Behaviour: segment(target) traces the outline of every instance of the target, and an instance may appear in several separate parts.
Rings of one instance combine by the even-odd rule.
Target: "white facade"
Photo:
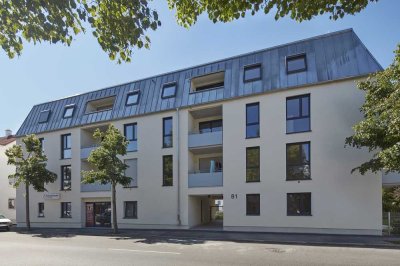
[[[16,222],[16,206],[15,202],[16,196],[16,190],[13,186],[13,182],[7,177],[15,172],[15,167],[7,164],[7,158],[5,154],[5,151],[16,143],[15,138],[11,136],[9,140],[7,137],[1,138],[4,142],[4,145],[0,145],[0,214],[2,214],[14,222]]]
[[[128,153],[123,159],[137,159],[137,187],[117,189],[117,217],[120,228],[178,228],[187,229],[209,222],[216,208],[212,206],[216,199],[223,200],[223,229],[246,231],[332,233],[345,234],[381,234],[381,196],[382,176],[368,173],[364,177],[356,173],[351,174],[351,170],[372,156],[366,151],[344,146],[345,138],[352,134],[352,126],[362,118],[359,109],[363,101],[363,93],[355,87],[356,78],[254,95],[214,103],[116,120],[112,122],[123,133],[125,124],[137,123],[137,151]],[[48,169],[60,176],[56,182],[47,186],[48,192],[42,193],[31,191],[30,206],[32,227],[73,227],[78,228],[87,226],[87,203],[100,202],[110,202],[111,191],[101,191],[83,192],[80,183],[81,171],[91,168],[82,156],[85,152],[85,148],[94,144],[90,134],[94,128],[107,126],[109,122],[85,127],[77,127],[38,134],[44,141],[44,149],[48,159]],[[286,144],[310,141],[311,180],[286,181]],[[286,134],[286,97],[310,94],[310,109],[311,131],[292,134]],[[290,216],[287,212],[287,193],[311,192],[311,215],[301,216]],[[246,147],[260,147],[260,182],[246,182]],[[260,134],[258,138],[246,139],[246,104],[259,102],[259,120]],[[163,121],[165,117],[173,117],[173,148],[162,148]],[[173,155],[173,186],[163,186],[163,155]],[[224,131],[198,135],[199,122],[222,119]],[[25,212],[24,189],[17,189],[17,222],[20,227],[25,227]],[[72,159],[60,159],[61,149],[61,138],[62,134],[72,134]],[[61,169],[62,165],[72,165],[72,183],[70,191],[61,191]],[[259,215],[246,215],[246,194],[259,194]],[[222,171],[199,171],[204,158],[212,158],[214,166],[222,158]],[[137,202],[137,218],[124,218],[125,207],[124,202]],[[71,218],[61,218],[61,202],[71,202]],[[39,217],[39,203],[44,203],[44,217]],[[21,143],[21,137],[16,142]]]

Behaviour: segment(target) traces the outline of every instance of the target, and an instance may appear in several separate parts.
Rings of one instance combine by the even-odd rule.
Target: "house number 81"
[[[237,199],[237,194],[231,194],[231,199]]]

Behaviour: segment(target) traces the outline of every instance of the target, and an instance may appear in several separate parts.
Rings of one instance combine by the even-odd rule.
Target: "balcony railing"
[[[99,183],[95,183],[91,184],[81,184],[81,192],[96,192],[107,191],[111,191],[111,184],[107,184],[103,185]]]
[[[383,187],[384,186],[391,186],[400,185],[400,174],[398,173],[389,173],[387,174],[383,173],[382,180]]]
[[[202,187],[218,187],[223,186],[223,173],[222,171],[216,172],[206,172],[197,171],[189,173],[188,186],[189,188]]]
[[[191,148],[196,148],[210,146],[215,146],[222,145],[223,141],[222,140],[223,132],[221,131],[215,131],[217,132],[199,133],[193,133],[189,134],[188,143],[188,147]]]
[[[99,147],[99,145],[91,145],[93,146],[82,147],[81,150],[81,159],[87,159],[92,151]]]

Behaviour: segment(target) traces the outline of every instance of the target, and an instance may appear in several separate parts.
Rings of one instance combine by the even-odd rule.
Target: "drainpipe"
[[[177,215],[178,225],[181,225],[180,210],[180,125],[179,112],[179,108],[176,108],[177,116],[177,146],[176,144],[177,150],[177,170],[178,168],[177,175],[177,188],[178,192],[177,197]]]

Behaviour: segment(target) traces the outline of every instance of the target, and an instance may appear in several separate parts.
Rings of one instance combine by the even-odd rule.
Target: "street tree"
[[[88,162],[92,165],[94,169],[87,171],[82,171],[83,179],[82,183],[89,184],[96,183],[107,184],[111,184],[112,196],[112,222],[114,233],[118,233],[116,202],[116,186],[119,184],[123,186],[127,186],[131,183],[131,178],[125,175],[125,171],[128,167],[119,157],[126,155],[128,142],[118,129],[111,124],[105,132],[100,131],[100,129],[96,129],[93,136],[99,143],[99,147],[91,152],[88,158]]]
[[[147,31],[156,29],[162,25],[157,12],[151,5],[152,1],[142,0],[65,0],[61,1],[47,0],[8,0],[0,2],[0,45],[10,59],[22,53],[24,42],[31,42],[35,44],[43,42],[54,44],[59,43],[70,46],[76,35],[89,31],[97,40],[102,49],[106,52],[111,60],[117,60],[118,63],[131,61],[134,49],[149,48],[151,42]],[[316,16],[327,14],[334,20],[341,18],[348,14],[353,15],[360,12],[369,4],[379,0],[235,0],[166,0],[170,9],[176,11],[176,20],[181,26],[189,27],[195,24],[200,14],[207,13],[210,20],[214,22],[229,22],[251,14],[262,12],[266,14],[273,13],[276,20],[285,17],[289,17],[297,21],[309,20]]]
[[[22,185],[25,185],[26,223],[27,228],[29,231],[31,227],[30,225],[29,190],[31,185],[36,191],[41,192],[47,191],[44,184],[46,184],[55,182],[57,178],[56,174],[46,169],[47,161],[47,157],[43,152],[41,144],[38,138],[34,135],[29,135],[22,139],[24,146],[20,145],[14,145],[5,152],[8,159],[8,164],[16,166],[16,170],[14,174],[9,175],[8,179],[13,179],[17,188]]]

